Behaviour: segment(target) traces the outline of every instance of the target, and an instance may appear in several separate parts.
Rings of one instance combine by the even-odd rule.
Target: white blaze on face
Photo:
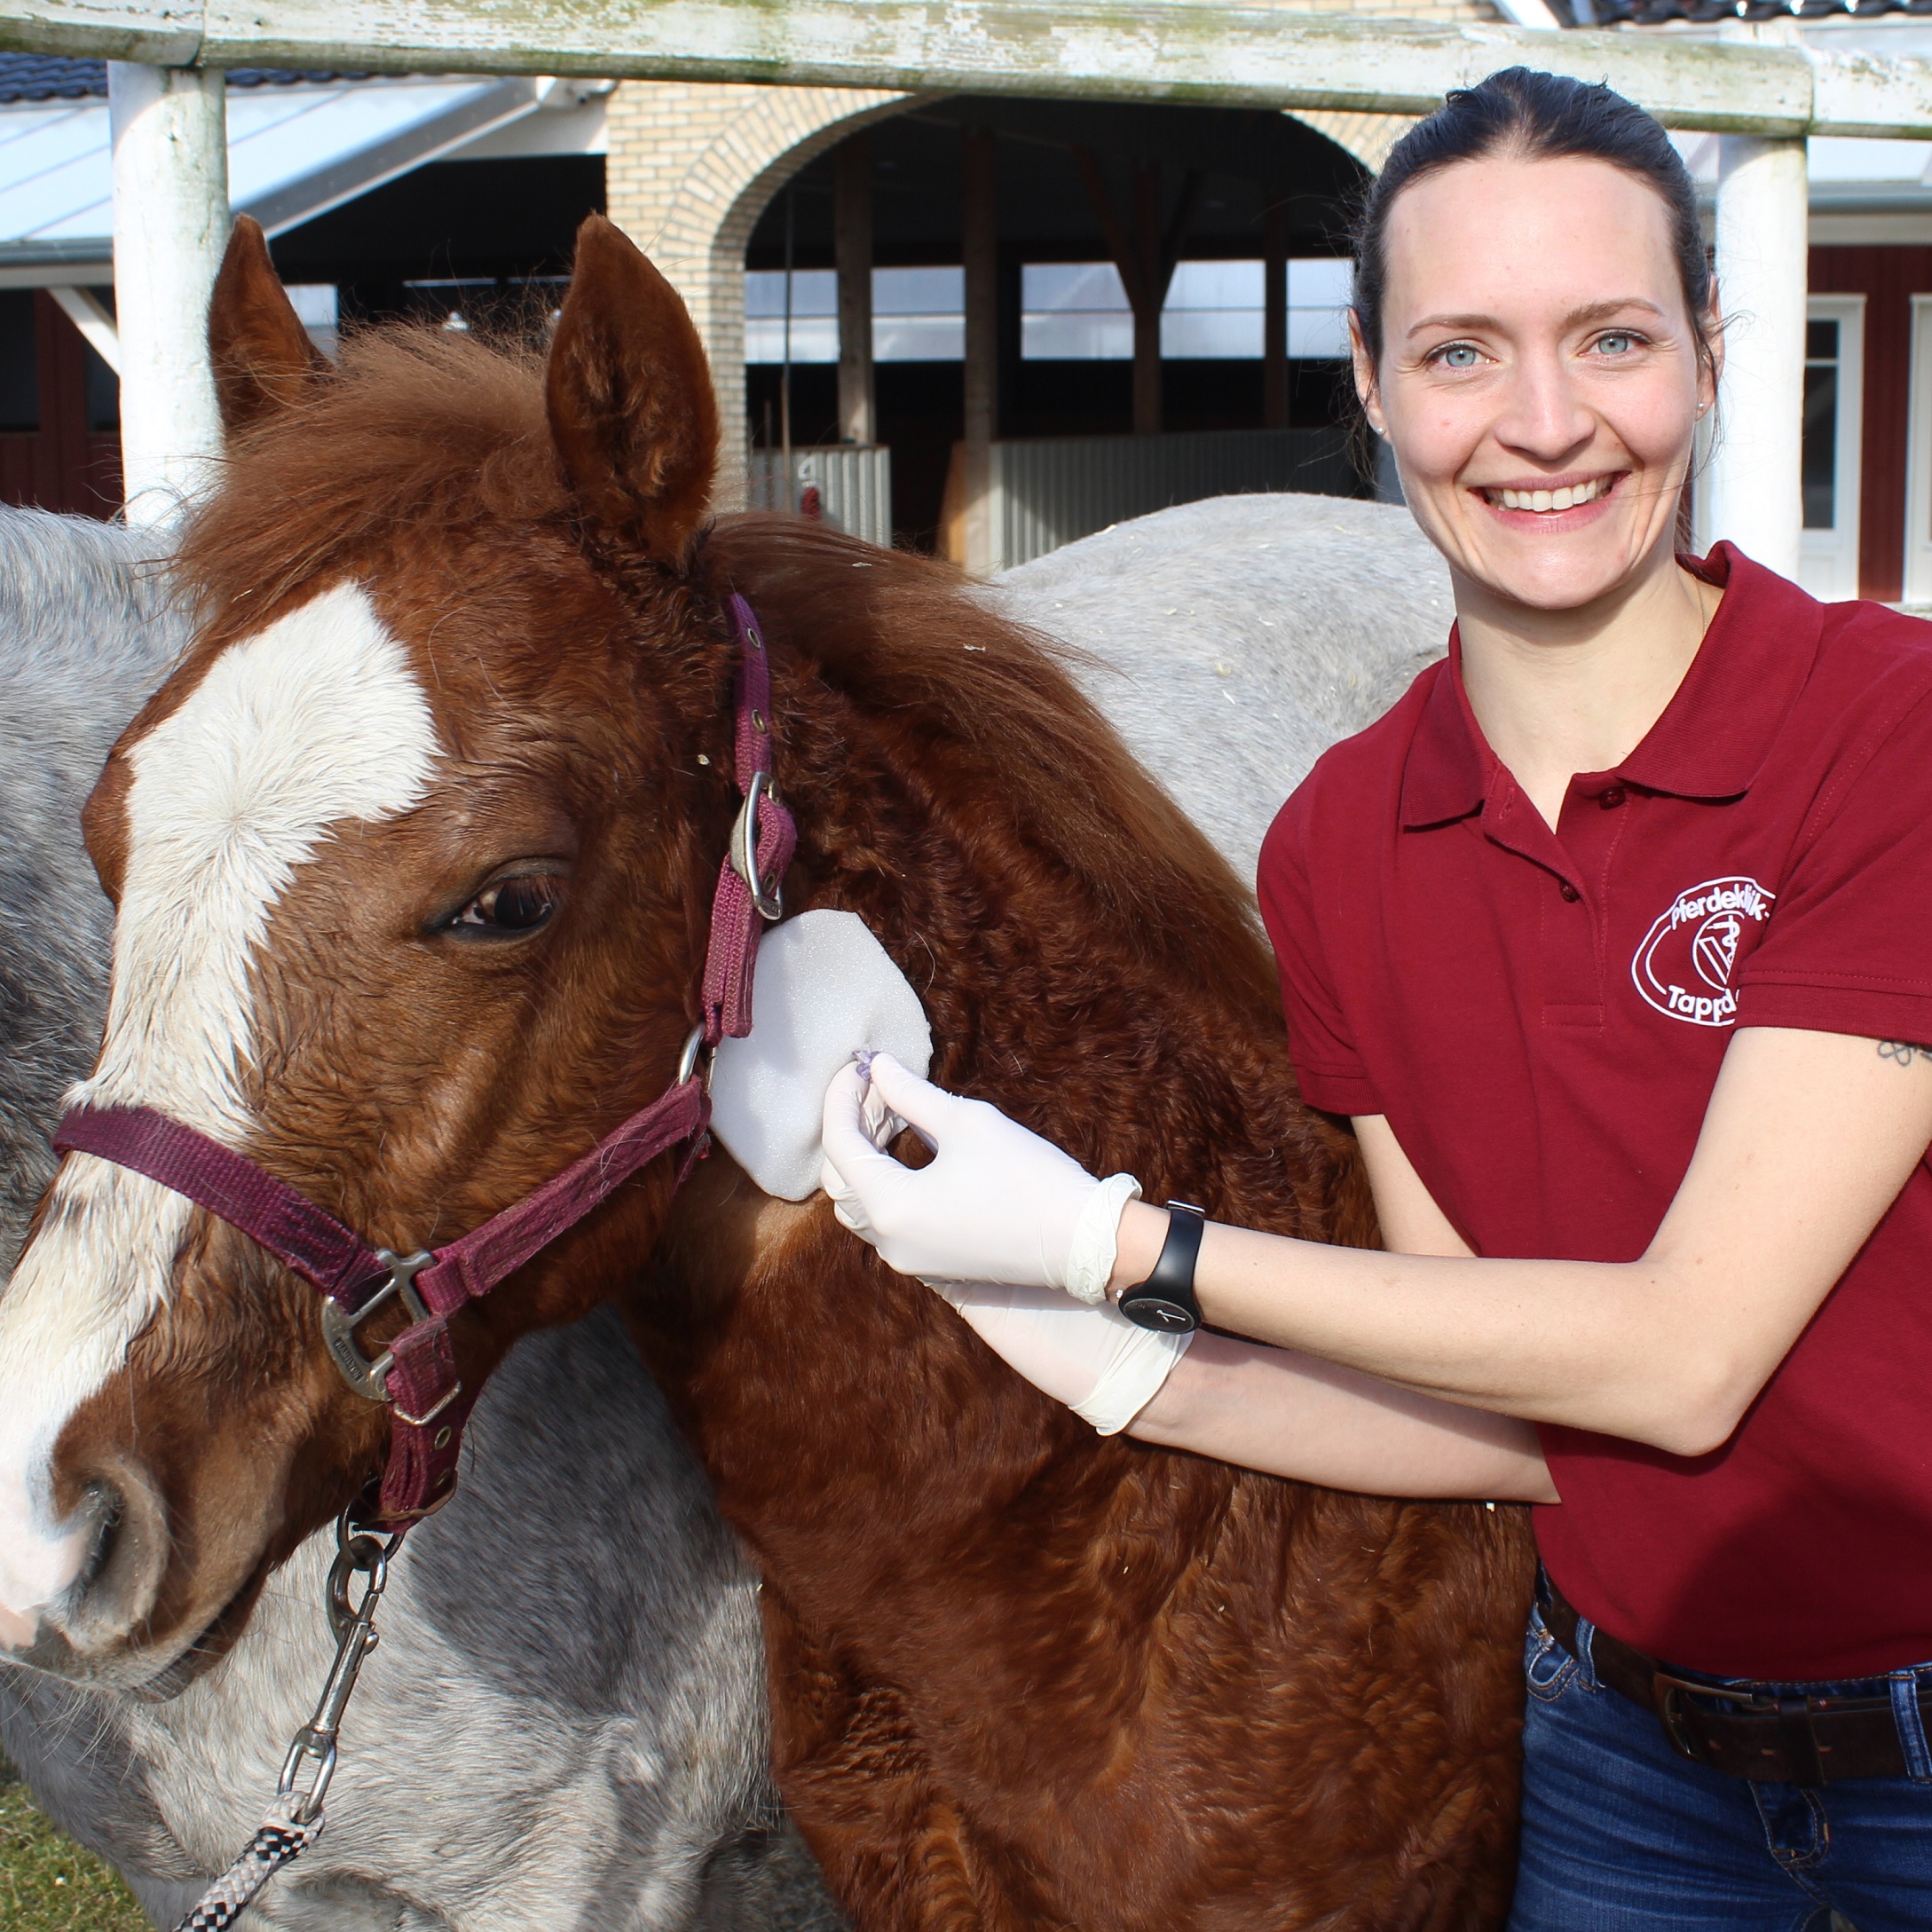
[[[233,1147],[244,1143],[252,1124],[237,1076],[254,1051],[249,956],[271,940],[272,908],[336,824],[390,818],[422,798],[438,748],[430,706],[404,649],[383,627],[360,586],[340,584],[220,655],[184,704],[131,748],[125,864],[104,1047],[94,1076],[74,1092],[75,1101],[154,1108]],[[57,1602],[84,1560],[86,1526],[53,1521],[49,1482],[51,1449],[67,1417],[124,1362],[129,1345],[170,1296],[174,1259],[191,1211],[186,1200],[127,1170],[78,1153],[67,1156],[41,1226],[0,1299],[0,1646],[25,1644],[36,1610]]]

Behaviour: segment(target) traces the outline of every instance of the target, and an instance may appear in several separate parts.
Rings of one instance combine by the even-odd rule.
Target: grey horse
[[[382,1613],[385,1635],[353,1706],[325,1838],[252,1908],[263,1932],[498,1932],[498,1928],[831,1928],[839,1922],[769,1787],[754,1580],[621,1332],[607,1317],[522,1344],[478,1406],[459,1498],[413,1536]],[[1325,746],[1379,714],[1444,644],[1449,594],[1441,564],[1401,510],[1334,499],[1275,495],[1210,500],[1116,526],[1013,571],[980,594],[1069,652],[1073,671],[1142,760],[1248,879],[1269,816]],[[0,928],[0,1266],[10,1258],[51,1167],[44,1142],[63,1089],[91,1063],[105,993],[107,913],[78,843],[76,813],[110,741],[186,638],[138,537],[79,520],[0,513],[0,879],[12,916]],[[170,1924],[246,1838],[331,1653],[319,1596],[331,1547],[317,1537],[281,1570],[231,1655],[167,1703],[104,1698],[0,1667],[0,1738],[51,1815],[126,1874],[157,1924]]]

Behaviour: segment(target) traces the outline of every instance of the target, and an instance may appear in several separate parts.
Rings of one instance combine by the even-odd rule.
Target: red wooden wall
[[[1814,248],[1810,254],[1810,288],[1816,294],[1865,294],[1863,443],[1860,485],[1860,589],[1864,596],[1896,602],[1903,589],[1911,353],[1911,296],[1932,292],[1932,247],[1873,246]]]
[[[41,290],[35,295],[35,336],[38,368],[39,429],[0,432],[0,501],[107,517],[118,510],[122,499],[118,435],[91,430],[86,392],[85,346],[80,335],[48,294]]]

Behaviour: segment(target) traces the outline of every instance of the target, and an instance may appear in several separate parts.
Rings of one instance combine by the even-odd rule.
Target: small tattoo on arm
[[[1902,1067],[1909,1067],[1915,1059],[1932,1061],[1932,1047],[1923,1044],[1881,1039],[1876,1045],[1880,1058],[1895,1061]]]

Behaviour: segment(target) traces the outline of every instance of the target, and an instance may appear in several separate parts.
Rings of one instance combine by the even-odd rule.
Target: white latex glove
[[[1191,1331],[1177,1335],[1139,1328],[1110,1305],[1084,1306],[1051,1289],[937,1283],[938,1290],[992,1350],[1030,1383],[1067,1406],[1104,1436],[1120,1431],[1152,1400],[1194,1338]]]
[[[930,1282],[964,1282],[1063,1290],[1088,1305],[1100,1305],[1116,1261],[1121,1211],[1141,1191],[1133,1177],[1121,1173],[1099,1181],[1069,1156],[986,1103],[948,1094],[881,1053],[841,1069],[827,1088],[822,1126],[824,1161],[821,1178],[840,1222],[872,1244],[893,1268]],[[881,1116],[887,1112],[903,1117],[936,1152],[930,1165],[911,1171],[881,1150]]]

